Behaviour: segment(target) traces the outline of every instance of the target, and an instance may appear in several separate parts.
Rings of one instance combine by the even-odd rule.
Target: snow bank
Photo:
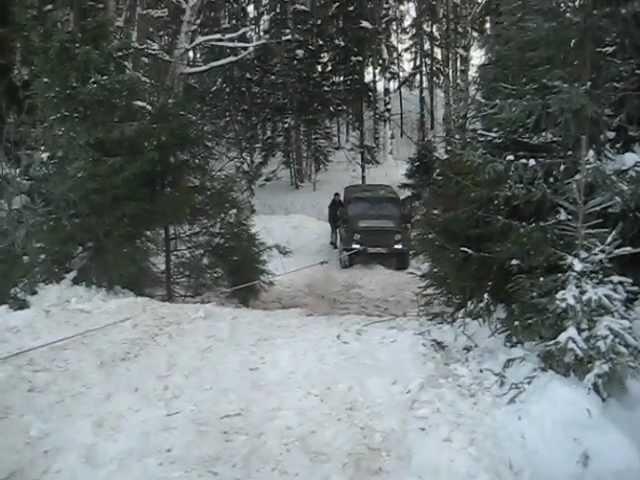
[[[481,411],[492,411],[485,423],[477,422],[478,428],[485,431],[486,438],[493,441],[493,448],[481,455],[491,455],[494,463],[509,468],[493,478],[532,480],[606,480],[610,479],[633,480],[640,478],[640,384],[631,382],[629,394],[625,398],[602,403],[597,396],[586,391],[582,384],[539,369],[539,363],[533,351],[526,348],[506,348],[501,336],[491,334],[487,328],[474,323],[457,322],[453,327],[446,325],[431,325],[427,337],[441,343],[450,362],[466,366],[468,379],[474,379],[464,387],[481,402],[481,398],[473,391],[484,387],[500,397],[492,408],[486,406]],[[509,387],[522,382],[535,373],[535,380],[518,396],[519,388],[509,392]],[[470,473],[466,476],[456,474],[437,478],[487,478]],[[466,414],[475,417],[477,410]],[[452,465],[448,473],[457,471]],[[473,446],[472,452],[477,452],[478,446]],[[511,366],[503,369],[506,361]]]
[[[629,392],[624,398],[614,399],[608,402],[605,407],[604,411],[608,418],[623,432],[624,432],[635,446],[637,451],[640,452],[640,381],[634,381],[629,383]]]
[[[509,452],[509,461],[517,478],[555,480],[599,480],[603,479],[636,480],[640,477],[640,445],[631,438],[623,425],[615,421],[608,410],[595,395],[588,395],[582,385],[547,373],[532,384],[519,403],[504,409],[501,415],[495,417],[496,431],[500,433],[502,447]]]

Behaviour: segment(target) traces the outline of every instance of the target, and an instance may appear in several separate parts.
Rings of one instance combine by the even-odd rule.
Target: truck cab
[[[409,268],[410,258],[410,238],[409,225],[410,219],[404,211],[399,195],[391,186],[382,184],[348,185],[344,190],[343,199],[344,207],[341,217],[341,225],[339,231],[339,258],[341,268],[351,267],[359,256],[373,254],[389,256],[393,256],[395,269],[403,270]]]

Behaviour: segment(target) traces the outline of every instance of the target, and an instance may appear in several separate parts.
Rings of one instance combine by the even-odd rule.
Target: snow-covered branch
[[[218,60],[211,62],[201,66],[187,67],[181,70],[181,74],[193,74],[205,72],[211,69],[223,66],[232,63],[241,59],[253,52],[253,48],[250,48],[240,54],[236,56],[231,56]]]
[[[250,32],[252,30],[248,27],[245,27],[236,32],[223,34],[215,34],[200,36],[190,44],[187,48],[192,49],[202,44],[212,44],[213,42],[217,42],[229,40],[237,38]]]
[[[237,42],[215,41],[207,42],[207,45],[219,46],[223,47],[234,48],[253,48],[259,45],[266,43],[266,40],[261,40],[254,42]]]

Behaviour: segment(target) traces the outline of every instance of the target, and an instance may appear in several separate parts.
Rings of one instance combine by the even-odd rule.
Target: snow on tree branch
[[[267,42],[266,40],[261,40],[254,42],[235,42],[215,41],[209,42],[208,45],[225,47],[232,48],[253,48],[259,45],[263,44]]]
[[[189,67],[183,68],[181,72],[183,74],[193,74],[205,72],[214,68],[220,67],[234,62],[239,60],[243,58],[252,53],[253,49],[249,49],[236,56],[231,56],[218,60],[211,62],[201,66]]]
[[[188,49],[192,49],[202,44],[210,44],[213,42],[218,42],[232,39],[237,38],[250,32],[252,30],[248,27],[245,27],[236,32],[223,34],[212,34],[208,35],[200,36],[187,47]]]

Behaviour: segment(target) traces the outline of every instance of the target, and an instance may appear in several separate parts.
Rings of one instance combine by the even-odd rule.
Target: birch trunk
[[[425,142],[426,124],[426,110],[424,92],[425,86],[424,75],[425,67],[424,38],[421,33],[418,37],[419,42],[418,49],[419,61],[418,59],[419,79],[419,104],[418,139],[420,143]]]
[[[385,162],[389,162],[391,160],[393,153],[391,122],[391,116],[392,112],[391,105],[391,76],[390,60],[386,46],[383,46],[383,120],[383,158]]]
[[[199,13],[204,0],[185,0],[180,28],[176,43],[172,56],[172,61],[167,82],[170,89],[175,94],[181,92],[183,83],[182,78],[182,74],[187,66],[188,48],[191,43],[191,38],[192,32],[196,29],[199,22]]]

